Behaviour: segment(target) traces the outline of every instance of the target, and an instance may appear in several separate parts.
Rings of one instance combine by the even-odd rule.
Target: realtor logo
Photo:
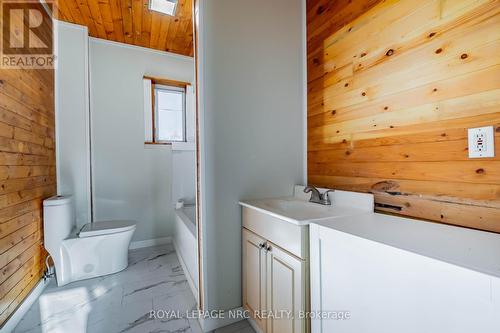
[[[52,11],[52,3],[45,1],[43,4],[37,0],[25,0],[21,1],[11,0],[0,0],[2,4],[1,9],[1,30],[2,34],[1,43],[1,52],[0,67],[8,69],[54,69],[53,38],[53,22],[50,14]]]

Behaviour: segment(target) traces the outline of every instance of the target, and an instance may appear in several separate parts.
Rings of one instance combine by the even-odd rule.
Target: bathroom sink
[[[294,196],[294,197],[275,198],[239,201],[242,206],[255,209],[263,213],[268,214],[280,219],[299,225],[307,225],[314,222],[337,217],[343,217],[351,215],[366,214],[366,210],[361,209],[348,205],[338,205],[334,203],[331,205],[323,205],[310,202]]]

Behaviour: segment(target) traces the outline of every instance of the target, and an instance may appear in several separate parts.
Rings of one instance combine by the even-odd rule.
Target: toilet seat
[[[128,220],[111,220],[109,221],[100,221],[92,223],[85,224],[81,229],[78,235],[79,238],[83,238],[104,235],[118,233],[123,232],[134,229],[136,225],[136,221]]]

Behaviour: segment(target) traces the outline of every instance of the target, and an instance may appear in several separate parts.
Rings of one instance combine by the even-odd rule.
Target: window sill
[[[162,143],[152,142],[145,142],[144,144],[144,148],[147,149],[172,149],[172,144],[169,142]]]
[[[144,142],[145,145],[172,145],[172,143],[170,142]]]

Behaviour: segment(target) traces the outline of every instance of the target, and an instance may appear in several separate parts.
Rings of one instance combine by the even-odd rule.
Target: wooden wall
[[[308,182],[319,186],[374,193],[378,210],[434,221],[500,232],[500,2],[489,0],[421,0],[382,1],[366,0],[348,1],[308,0],[307,13],[308,45]],[[496,140],[496,158],[468,159],[467,128],[494,125]]]
[[[46,253],[43,247],[42,220],[42,200],[56,193],[54,126],[54,70],[25,70],[0,68],[0,268],[0,325],[2,325],[41,278],[44,270]]]

